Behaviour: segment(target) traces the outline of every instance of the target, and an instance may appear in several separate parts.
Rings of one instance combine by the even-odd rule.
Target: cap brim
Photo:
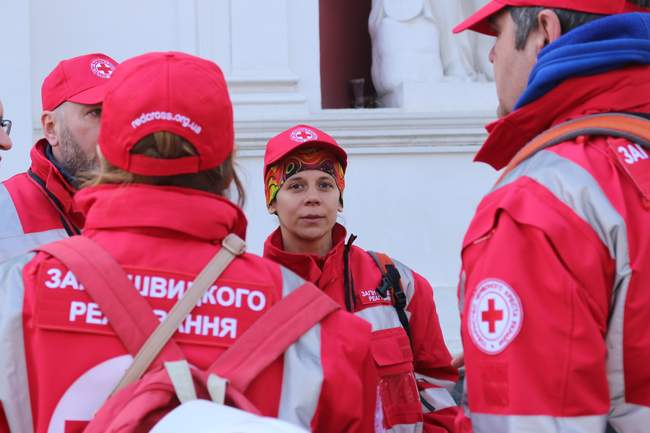
[[[466,30],[470,30],[491,36],[496,36],[496,34],[489,23],[489,18],[503,9],[508,5],[497,0],[493,0],[468,18],[453,28],[452,33],[459,33]]]
[[[102,85],[96,86],[85,90],[74,95],[68,98],[67,97],[67,101],[88,105],[99,104],[103,102],[106,91],[106,84]]]
[[[650,8],[649,8],[634,4],[626,0],[623,11],[624,13],[635,12],[650,12]]]

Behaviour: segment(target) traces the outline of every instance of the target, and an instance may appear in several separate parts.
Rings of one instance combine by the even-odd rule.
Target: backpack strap
[[[145,298],[140,296],[122,268],[108,252],[95,242],[85,236],[74,236],[69,238],[37,247],[34,251],[41,251],[49,254],[63,263],[75,276],[81,283],[89,295],[99,306],[108,319],[110,325],[129,353],[135,356],[148,337],[156,328],[160,322],[152,312],[151,308]],[[169,344],[161,355],[161,359],[183,359],[184,355],[176,344]]]
[[[381,272],[382,277],[379,286],[375,289],[382,298],[386,297],[390,291],[392,301],[400,322],[407,334],[412,345],[412,338],[410,326],[405,310],[407,303],[406,295],[402,286],[400,274],[394,262],[388,255],[372,251],[367,251]]]
[[[259,409],[244,395],[250,383],[266,368],[283,354],[287,348],[314,326],[330,314],[341,308],[338,304],[311,283],[305,283],[275,304],[267,311],[243,334],[206,370],[200,373],[208,391],[210,398],[215,402],[223,404],[226,396],[236,407],[261,416]],[[187,361],[165,362],[166,370],[179,401],[183,402],[197,398],[190,369]]]
[[[506,175],[522,162],[543,149],[583,135],[604,135],[625,138],[642,146],[650,149],[650,120],[644,116],[624,113],[609,113],[585,116],[562,123],[551,128],[537,136],[520,150],[512,159],[500,177],[496,184],[500,183]]]
[[[344,289],[345,297],[346,311],[351,312],[355,311],[356,307],[356,302],[354,294],[354,280],[351,272],[350,271],[350,253],[353,242],[357,239],[357,235],[351,234],[345,245],[343,255],[344,275]]]
[[[275,304],[243,334],[208,368],[208,372],[227,379],[237,391],[243,393],[252,381],[267,367],[284,353],[288,347],[314,326],[335,311],[341,308],[336,302],[311,283],[305,283]]]
[[[165,318],[147,339],[138,352],[133,362],[118,384],[114,392],[136,380],[146,371],[157,356],[178,329],[182,322],[194,308],[202,296],[235,258],[245,252],[246,245],[244,241],[236,235],[231,233],[222,240],[222,247],[198,275],[187,292],[183,296],[173,307]]]

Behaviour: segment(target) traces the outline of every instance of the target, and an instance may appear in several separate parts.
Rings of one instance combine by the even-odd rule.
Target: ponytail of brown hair
[[[233,181],[237,194],[237,204],[242,208],[245,202],[245,192],[242,184],[235,170],[232,153],[219,167],[196,173],[167,176],[144,176],[127,172],[112,165],[100,153],[99,157],[100,165],[98,172],[85,173],[81,176],[83,180],[82,187],[86,187],[104,184],[141,184],[183,187],[211,193],[221,196],[228,197],[228,190]],[[147,136],[135,144],[131,153],[145,155],[152,158],[171,159],[197,155],[196,150],[191,144],[181,137],[170,132],[162,131]]]

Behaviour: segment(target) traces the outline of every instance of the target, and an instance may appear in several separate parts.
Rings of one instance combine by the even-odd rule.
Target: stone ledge
[[[353,109],[325,110],[303,116],[287,117],[271,117],[272,113],[267,117],[259,117],[255,119],[235,119],[236,139],[241,156],[257,156],[262,154],[267,139],[292,125],[302,123],[311,124],[326,131],[339,141],[341,145],[352,153],[446,153],[453,152],[474,153],[486,137],[484,126],[495,118],[492,113],[480,111],[461,113],[431,113],[409,112],[399,109]]]

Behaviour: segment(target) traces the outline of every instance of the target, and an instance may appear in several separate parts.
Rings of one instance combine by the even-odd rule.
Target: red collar
[[[74,204],[73,196],[77,190],[65,180],[63,176],[47,157],[45,153],[45,149],[48,144],[47,140],[43,138],[38,141],[33,147],[30,153],[31,160],[30,173],[31,179],[41,188],[48,198],[59,211],[77,227],[82,227],[84,222],[83,214],[78,211]]]
[[[304,279],[318,285],[320,279],[326,264],[331,262],[333,257],[341,255],[345,246],[346,230],[342,225],[336,224],[332,230],[332,240],[333,244],[331,249],[325,256],[321,257],[311,254],[307,254],[291,253],[284,250],[280,228],[276,229],[266,240],[264,246],[264,257],[268,258],[288,268],[296,273]]]
[[[159,231],[168,231],[171,237],[174,233],[218,243],[229,233],[234,233],[244,239],[247,225],[246,217],[241,209],[223,197],[208,193],[185,188],[152,186],[139,184],[131,185],[103,185],[80,190],[75,197],[77,204],[86,214],[86,230],[117,229],[154,230],[157,235]]]
[[[475,157],[475,161],[484,162],[499,170],[507,165],[517,152],[537,135],[556,124],[575,118],[590,114],[618,111],[639,112],[648,112],[650,108],[647,95],[650,95],[650,81],[647,77],[650,73],[650,66],[635,66],[598,75],[574,78],[566,81],[539,99],[486,126],[489,136]]]

